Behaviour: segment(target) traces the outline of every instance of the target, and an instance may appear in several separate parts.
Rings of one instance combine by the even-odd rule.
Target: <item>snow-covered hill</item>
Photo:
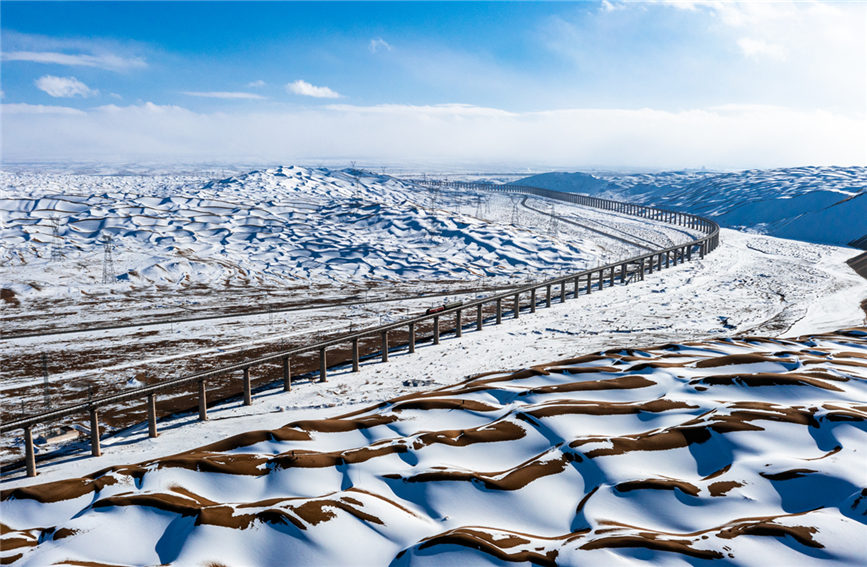
[[[622,175],[605,174],[588,181],[588,174],[549,174],[530,177],[514,182],[564,191],[602,193],[611,197],[690,212],[713,218],[722,225],[733,228],[754,230],[765,234],[826,244],[847,245],[867,235],[867,167],[799,167],[767,170],[750,170],[730,173],[694,172],[672,172]]]
[[[865,500],[863,458],[867,419],[863,400],[867,395],[867,328],[789,340],[745,338],[608,350],[511,371],[489,372],[442,388],[410,394],[335,418],[293,421],[275,429],[251,431],[176,455],[107,468],[83,477],[3,491],[2,562],[18,565],[158,565],[279,565],[287,561],[321,565],[502,565],[504,560],[549,565],[701,564],[718,560],[736,565],[859,564],[865,556]]]
[[[203,284],[233,286],[248,284],[282,286],[294,281],[341,282],[435,280],[466,280],[580,267],[595,258],[594,247],[579,239],[561,239],[443,208],[443,203],[430,205],[428,196],[419,188],[392,178],[352,170],[334,171],[293,166],[257,171],[217,181],[189,179],[149,185],[136,179],[62,176],[5,173],[2,177],[4,198],[0,199],[0,257],[3,261],[2,284],[20,294],[48,286],[78,287],[101,282],[104,237],[112,237],[115,274],[130,286]],[[55,249],[67,264],[50,260]]]

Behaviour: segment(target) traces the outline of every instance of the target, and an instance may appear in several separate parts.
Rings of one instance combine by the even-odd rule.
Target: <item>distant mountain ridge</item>
[[[519,180],[515,184],[537,187],[566,192],[593,194],[597,194],[608,190],[614,187],[610,182],[599,178],[589,174],[578,172],[573,173],[561,172],[552,172],[532,176]]]
[[[686,211],[711,217],[726,227],[751,230],[775,236],[825,244],[846,245],[867,249],[867,167],[799,167],[722,173],[681,171],[622,175],[610,174],[595,176],[584,173],[553,173],[537,175],[519,180],[514,183],[565,191],[607,196],[639,203]]]

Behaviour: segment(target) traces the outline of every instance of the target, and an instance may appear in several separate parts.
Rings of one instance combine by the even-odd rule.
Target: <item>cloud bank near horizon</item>
[[[867,121],[865,117],[771,106],[732,105],[675,112],[651,109],[569,109],[532,112],[513,112],[492,108],[455,104],[423,106],[401,105],[350,106],[342,105],[280,111],[233,113],[199,113],[182,107],[147,103],[127,106],[108,105],[79,110],[59,106],[2,104],[3,162],[55,161],[162,162],[290,163],[321,159],[366,161],[396,164],[444,163],[530,167],[606,167],[743,169],[805,165],[867,165]]]

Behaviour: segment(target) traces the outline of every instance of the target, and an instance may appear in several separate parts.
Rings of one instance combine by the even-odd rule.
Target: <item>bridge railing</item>
[[[318,381],[326,382],[328,371],[328,348],[350,345],[352,372],[358,372],[360,363],[359,340],[379,336],[381,346],[373,355],[387,363],[389,354],[389,332],[400,329],[408,330],[408,341],[401,346],[414,353],[417,341],[416,333],[421,323],[432,322],[433,328],[432,344],[439,344],[444,322],[447,332],[459,337],[467,327],[482,331],[486,323],[501,324],[505,312],[517,319],[524,310],[533,314],[540,305],[549,307],[553,304],[616,285],[644,279],[645,275],[692,259],[697,254],[701,259],[719,245],[719,226],[711,220],[695,215],[659,208],[533,187],[456,182],[418,181],[420,185],[491,192],[527,194],[639,217],[692,229],[703,234],[690,241],[581,271],[536,282],[483,298],[468,301],[436,313],[424,314],[241,362],[137,388],[121,393],[98,397],[27,417],[11,420],[0,424],[0,434],[20,430],[24,431],[25,465],[28,476],[36,476],[36,466],[33,433],[34,426],[74,415],[89,414],[91,451],[94,456],[101,455],[99,411],[124,402],[140,400],[145,403],[150,437],[157,437],[156,397],[158,393],[183,386],[197,385],[199,420],[208,420],[207,383],[209,379],[234,373],[241,373],[244,405],[252,405],[252,389],[250,369],[265,364],[280,363],[282,367],[282,389],[289,392],[292,384],[291,359],[300,355],[318,351],[319,364]],[[472,319],[464,320],[463,315],[469,312]]]

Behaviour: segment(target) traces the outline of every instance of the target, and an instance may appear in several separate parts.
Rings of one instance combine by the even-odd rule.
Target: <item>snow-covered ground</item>
[[[164,317],[178,318],[213,310],[240,312],[253,301],[257,306],[345,300],[376,287],[400,286],[404,295],[418,295],[461,282],[490,288],[567,270],[575,271],[633,253],[641,249],[576,227],[551,227],[550,217],[520,205],[518,196],[429,190],[393,178],[354,170],[333,171],[292,166],[250,172],[211,182],[195,176],[105,176],[0,172],[0,285],[5,290],[0,308],[5,333],[45,330],[110,320]],[[613,217],[588,208],[561,203],[543,204],[536,199],[537,208],[605,223],[615,230],[643,234],[661,245],[689,238],[689,234],[672,227],[625,216]],[[105,237],[111,237],[111,262],[107,261]]]
[[[364,362],[358,374],[344,368],[330,371],[327,383],[296,381],[288,394],[276,388],[258,395],[250,408],[233,401],[210,408],[208,423],[186,414],[162,420],[156,440],[141,425],[103,440],[103,457],[92,458],[81,452],[41,464],[35,480],[14,472],[3,479],[4,559],[24,552],[20,565],[83,560],[128,564],[183,563],[274,564],[277,554],[315,563],[394,564],[499,564],[497,556],[569,563],[696,562],[718,556],[742,564],[797,563],[823,558],[850,565],[864,555],[863,461],[866,342],[858,333],[804,341],[724,340],[734,335],[796,336],[865,324],[866,282],[844,264],[855,251],[723,229],[721,246],[706,258],[648,275],[645,281],[603,290],[455,338],[445,334],[440,345],[421,344],[415,354],[393,352],[389,363]],[[506,197],[484,213],[491,232],[514,221],[550,241],[573,240],[566,228]],[[660,244],[686,234],[576,207],[556,213]],[[422,215],[469,216],[486,207],[473,194],[413,196]],[[624,243],[602,243],[587,235],[584,260],[631,252]],[[95,482],[75,479],[111,466],[120,467]],[[354,421],[310,422],[357,410]],[[19,492],[14,489],[65,479],[64,484]],[[552,363],[605,349],[603,356]],[[218,446],[157,461],[213,442]],[[277,429],[270,437],[245,432]],[[368,407],[401,395],[402,401]],[[537,199],[537,210],[551,206]]]
[[[63,459],[64,464],[47,464],[41,467],[40,481],[98,469],[108,463],[128,462],[175,452],[258,426],[276,427],[295,418],[295,412],[324,407],[319,415],[340,413],[345,407],[376,402],[427,387],[452,384],[474,374],[498,370],[522,368],[552,360],[612,348],[634,348],[676,341],[694,341],[738,335],[790,336],[829,331],[865,323],[865,314],[858,305],[867,299],[867,282],[847,267],[844,261],[856,252],[850,249],[808,244],[723,229],[721,246],[706,258],[648,275],[645,281],[612,288],[547,308],[515,319],[505,319],[501,326],[486,326],[482,332],[465,332],[461,340],[445,335],[440,346],[420,346],[414,355],[394,353],[387,364],[365,363],[357,375],[344,368],[330,372],[327,384],[296,382],[291,393],[268,393],[257,399],[252,407],[239,407],[238,401],[216,407],[212,423],[195,423],[196,415],[182,416],[163,425],[169,430],[156,440],[148,440],[146,426],[105,440],[106,454],[100,458],[73,457]],[[9,481],[12,486],[35,481],[19,478]]]
[[[0,392],[14,400],[1,410],[4,418],[55,407],[91,395],[103,395],[262,355],[275,349],[309,343],[323,336],[373,326],[415,313],[442,301],[444,294],[459,299],[589,267],[639,253],[647,246],[661,247],[689,240],[693,234],[681,228],[544,199],[450,190],[431,191],[390,177],[358,171],[277,167],[209,181],[193,176],[112,176],[4,173],[6,197],[1,206],[0,252],[8,259],[0,268],[2,339],[6,362],[0,370]],[[102,284],[104,236],[113,238],[113,284]],[[551,222],[553,213],[614,235],[612,239],[571,224]],[[20,335],[120,324],[126,327],[16,338]],[[113,410],[110,429],[126,425],[141,415],[124,416]],[[214,315],[232,315],[221,319],[189,320]]]

